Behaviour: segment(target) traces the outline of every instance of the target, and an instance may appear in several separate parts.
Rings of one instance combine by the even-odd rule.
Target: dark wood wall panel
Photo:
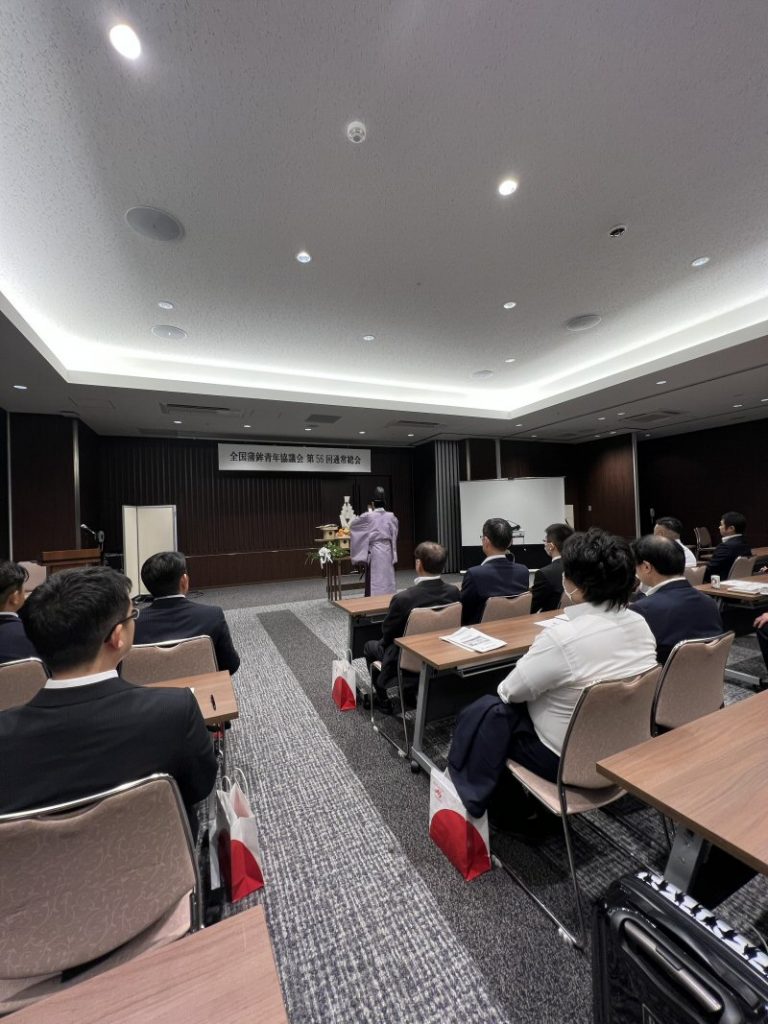
[[[474,481],[497,479],[496,448],[496,442],[492,439],[471,439],[466,442],[468,452],[470,479]]]
[[[400,519],[399,561],[406,565],[412,560],[413,522],[410,450],[373,450],[371,475],[332,475],[243,473],[219,472],[216,443],[202,441],[123,438],[101,438],[101,492],[100,517],[110,550],[119,550],[122,540],[121,505],[176,504],[179,544],[195,571],[195,585],[206,586],[315,575],[317,568],[305,563],[306,551],[313,546],[318,524],[337,520],[344,495],[349,494],[357,511],[363,510],[378,483],[386,488],[389,504]]]
[[[80,421],[77,425],[77,437],[80,487],[79,491],[80,507],[80,521],[95,530],[104,529],[101,522],[100,469],[100,437]],[[84,546],[90,546],[91,540],[87,534],[81,532],[81,541]],[[106,551],[112,551],[111,547],[107,546]],[[114,534],[110,540],[115,540]]]
[[[565,503],[573,505],[576,518],[575,528],[581,529],[578,519],[581,465],[578,447],[555,443],[539,443],[519,441],[501,441],[500,448],[501,474],[503,478],[564,476]]]
[[[13,553],[16,560],[37,560],[43,550],[68,549],[80,545],[80,534],[76,529],[73,448],[73,420],[64,417],[13,413],[10,418],[10,444],[11,452]]]
[[[8,512],[9,508],[8,501],[8,413],[0,408],[0,558],[8,559],[10,555],[10,537]]]
[[[685,527],[684,541],[693,543],[693,526],[707,526],[716,538],[716,528],[723,511],[740,511],[747,517],[748,540],[755,546],[768,546],[768,475],[765,469],[765,454],[768,449],[768,420],[764,419],[721,428],[653,440],[645,440],[638,445],[641,521],[644,532],[651,528],[650,508],[654,508],[656,516],[673,515],[681,519]]]
[[[629,539],[636,535],[635,506],[635,488],[632,443],[631,435],[623,435],[615,438],[591,442],[580,446],[579,451],[581,466],[579,476],[579,510],[577,518],[580,530],[597,526]]]

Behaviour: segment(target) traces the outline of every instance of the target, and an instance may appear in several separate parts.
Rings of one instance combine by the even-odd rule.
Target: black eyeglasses
[[[139,607],[134,607],[128,616],[120,620],[113,625],[109,631],[103,642],[108,642],[115,628],[120,625],[138,619],[140,612]]]

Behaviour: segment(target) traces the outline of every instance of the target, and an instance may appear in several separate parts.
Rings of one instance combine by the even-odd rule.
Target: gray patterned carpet
[[[319,580],[311,590],[307,582],[238,589],[242,606],[226,612],[243,664],[235,679],[241,715],[230,734],[231,762],[246,773],[260,830],[266,889],[233,908],[235,912],[255,902],[264,903],[291,1024],[374,1022],[385,1024],[527,1022],[587,1024],[592,1019],[589,957],[564,947],[553,926],[505,874],[498,869],[466,884],[427,836],[428,780],[423,774],[416,776],[373,729],[362,710],[340,713],[330,699],[330,662],[346,645],[347,616],[317,596]],[[496,836],[492,847],[568,919],[572,919],[571,893],[561,838],[537,848]],[[659,816],[628,799],[617,810],[621,825],[601,815],[604,826],[651,864],[663,864],[664,843]],[[595,900],[613,879],[640,866],[581,828],[576,849],[586,896]],[[762,879],[747,886],[723,908],[739,926],[758,920],[768,892]],[[450,722],[434,728],[429,738],[436,761],[443,757],[450,741]],[[728,686],[728,700],[749,696],[747,690]],[[203,599],[215,603],[233,591],[208,592]]]

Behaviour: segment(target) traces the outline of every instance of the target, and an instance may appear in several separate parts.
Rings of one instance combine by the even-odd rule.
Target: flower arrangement
[[[343,546],[337,541],[330,540],[317,550],[313,549],[307,552],[307,562],[313,562],[317,561],[322,568],[327,564],[341,559],[349,555],[349,549]]]

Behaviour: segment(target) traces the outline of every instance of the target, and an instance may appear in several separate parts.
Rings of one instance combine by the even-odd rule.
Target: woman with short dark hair
[[[572,603],[542,632],[498,688],[498,699],[485,697],[461,712],[449,756],[450,775],[469,812],[477,817],[487,809],[499,782],[505,774],[505,760],[510,757],[549,781],[556,781],[560,755],[567,728],[583,689],[593,681],[632,677],[650,670],[656,663],[656,644],[648,624],[627,608],[635,577],[635,562],[628,542],[595,527],[583,533],[574,533],[562,546],[563,589]]]

